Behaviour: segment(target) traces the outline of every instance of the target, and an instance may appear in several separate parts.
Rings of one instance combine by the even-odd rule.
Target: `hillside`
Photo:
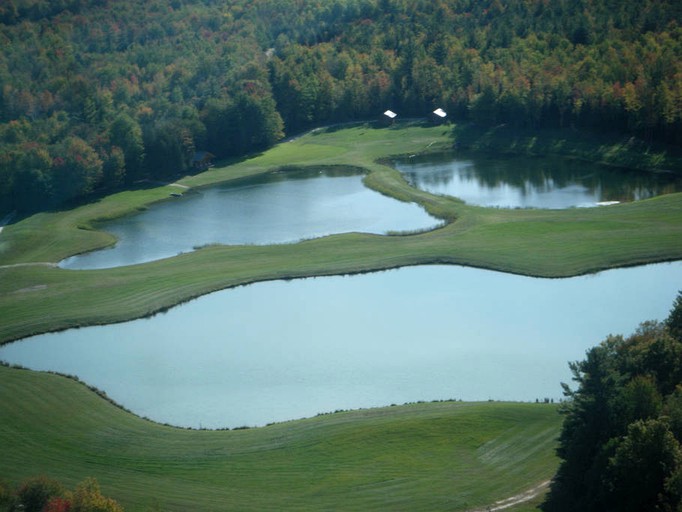
[[[678,25],[682,12],[679,2],[663,1],[481,0],[337,0],[330,2],[255,0],[151,0],[144,2],[93,0],[6,0],[0,7],[0,38],[4,47],[0,60],[0,212],[42,210],[97,192],[116,189],[146,178],[161,179],[192,171],[195,151],[208,151],[220,159],[265,149],[284,136],[315,125],[358,119],[373,119],[389,107],[403,117],[422,117],[441,106],[455,119],[489,127],[502,123],[535,130],[568,127],[621,131],[651,142],[682,145],[682,29]]]
[[[83,385],[59,376],[0,367],[0,401],[4,408],[0,420],[0,451],[3,455],[0,478],[16,483],[27,477],[46,474],[71,486],[89,476],[98,479],[104,493],[119,501],[128,510],[368,510],[372,509],[415,510],[466,510],[512,496],[550,478],[558,465],[553,451],[561,420],[554,405],[532,404],[443,402],[347,412],[246,430],[220,431],[194,431],[170,428],[139,419],[106,402]]]

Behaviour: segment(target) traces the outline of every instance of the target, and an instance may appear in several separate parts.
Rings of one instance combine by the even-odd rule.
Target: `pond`
[[[119,239],[115,246],[65,259],[60,264],[61,268],[78,269],[108,268],[152,261],[191,251],[196,247],[212,243],[231,244],[271,244],[291,242],[338,233],[358,231],[379,234],[430,229],[443,223],[428,214],[418,205],[394,200],[365,187],[360,174],[346,170],[304,171],[293,170],[270,174],[231,185],[218,186],[198,191],[191,191],[176,199],[154,205],[144,212],[101,224],[99,228],[114,234]]]
[[[630,334],[641,321],[666,318],[682,282],[682,262],[677,262],[608,271],[569,279],[538,279],[456,266],[421,266],[363,275],[266,282],[210,294],[148,319],[41,335],[0,347],[0,359],[32,368],[75,374],[139,415],[181,426],[214,428],[262,425],[337,410],[443,399],[532,401],[545,398],[561,399],[560,381],[571,382],[567,362],[583,359],[586,349],[601,342],[608,334]]]
[[[413,186],[432,193],[457,197],[472,205],[507,208],[530,208],[563,209],[575,207],[590,207],[644,199],[663,194],[682,191],[682,177],[673,173],[656,173],[614,168],[573,160],[545,157],[532,158],[511,156],[504,157],[473,155],[458,152],[419,156],[397,160],[393,164]]]

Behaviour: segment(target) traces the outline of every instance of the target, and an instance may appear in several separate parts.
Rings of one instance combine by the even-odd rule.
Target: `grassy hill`
[[[146,421],[119,409],[79,383],[57,375],[0,367],[0,454],[0,478],[16,483],[27,476],[44,474],[72,485],[89,475],[99,479],[103,492],[121,502],[129,510],[344,510],[466,510],[515,495],[552,476],[558,464],[553,452],[561,418],[554,405],[538,404],[441,402],[338,413],[247,430],[219,431],[196,431],[172,428]]]

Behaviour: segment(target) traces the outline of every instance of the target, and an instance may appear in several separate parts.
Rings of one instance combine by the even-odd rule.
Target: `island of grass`
[[[118,193],[70,210],[33,215],[6,227],[0,236],[0,342],[69,327],[117,322],[148,315],[211,291],[264,280],[363,272],[410,265],[441,263],[467,265],[527,275],[556,277],[577,275],[613,267],[682,259],[682,193],[603,208],[555,211],[488,209],[466,205],[455,198],[436,196],[411,188],[398,172],[381,162],[392,156],[450,149],[454,146],[525,154],[548,153],[612,165],[649,169],[681,169],[680,159],[663,151],[647,151],[619,137],[599,139],[574,133],[514,134],[502,128],[488,131],[467,127],[435,127],[414,123],[379,129],[369,125],[317,130],[260,154],[174,183]],[[256,429],[201,432],[165,427],[136,417],[112,405],[74,381],[59,376],[0,367],[0,451],[3,455],[0,476],[15,484],[25,477],[47,473],[70,485],[94,475],[107,493],[131,510],[324,509],[484,510],[487,506],[537,487],[552,476],[558,464],[553,451],[561,420],[554,405],[442,402],[335,414]],[[391,236],[352,233],[278,246],[213,246],[165,260],[127,267],[88,271],[68,271],[54,265],[64,257],[114,243],[111,236],[95,229],[96,221],[129,214],[190,188],[237,180],[277,170],[321,166],[344,166],[366,170],[366,185],[400,200],[416,202],[447,223],[444,227],[425,233]]]
[[[409,186],[400,173],[382,162],[391,156],[452,149],[454,145],[479,150],[528,154],[549,153],[588,161],[647,169],[682,169],[682,159],[663,150],[652,151],[619,137],[603,138],[567,131],[532,134],[514,133],[503,128],[487,131],[468,126],[432,126],[420,123],[405,123],[382,129],[366,123],[350,127],[318,129],[259,154],[173,183],[118,193],[70,210],[37,214],[6,227],[0,237],[0,343],[34,334],[78,326],[118,322],[149,315],[208,292],[258,281],[373,271],[403,266],[439,263],[465,265],[533,276],[566,277],[616,267],[682,259],[682,193],[603,208],[556,210],[506,210],[470,206],[453,197],[432,195]],[[188,254],[140,265],[90,271],[66,271],[54,265],[67,256],[114,244],[113,236],[95,229],[96,221],[133,213],[184,189],[234,181],[277,170],[324,166],[344,166],[365,170],[365,184],[389,196],[422,205],[429,213],[446,221],[446,226],[426,233],[392,236],[351,233],[277,246],[209,246]]]

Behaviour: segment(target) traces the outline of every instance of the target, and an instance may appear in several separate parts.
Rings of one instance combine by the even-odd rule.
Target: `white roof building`
[[[438,117],[442,119],[444,119],[447,117],[447,113],[440,108],[437,109],[433,111],[433,115]]]

